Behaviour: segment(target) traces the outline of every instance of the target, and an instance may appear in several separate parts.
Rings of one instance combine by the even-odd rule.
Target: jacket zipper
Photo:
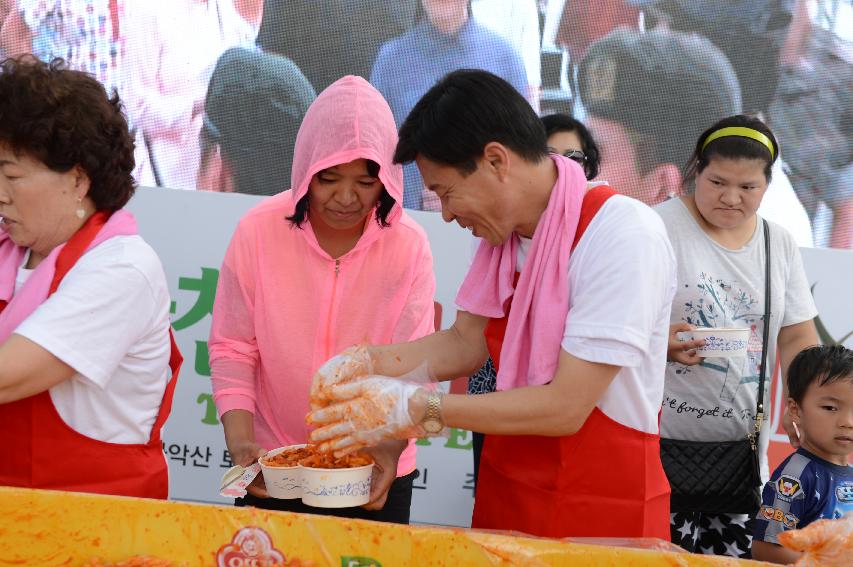
[[[340,259],[336,259],[335,262],[333,285],[332,293],[329,304],[329,309],[327,319],[326,346],[326,354],[325,361],[333,357],[331,341],[331,325],[337,286],[341,263]]]

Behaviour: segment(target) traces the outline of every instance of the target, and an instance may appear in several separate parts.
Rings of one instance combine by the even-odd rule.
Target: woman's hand
[[[246,410],[232,410],[225,412],[221,417],[227,446],[233,464],[248,467],[257,461],[263,455],[268,451],[255,442],[253,428],[253,414]],[[247,488],[247,492],[259,498],[269,498],[264,484],[263,475],[259,474]]]
[[[695,339],[683,341],[677,337],[679,332],[689,332],[695,329],[693,326],[686,323],[677,323],[670,326],[668,343],[667,360],[676,362],[690,366],[698,364],[702,359],[697,353],[696,349],[705,345],[704,339]]]
[[[420,385],[397,379],[378,376],[370,376],[361,380],[338,385],[329,390],[331,405],[312,411],[307,417],[308,423],[319,427],[310,434],[311,442],[319,444],[319,451],[334,451],[337,457],[367,446],[372,446],[386,440],[426,436],[426,432],[418,425],[422,421],[429,392]]]
[[[373,374],[374,364],[372,356],[366,345],[359,345],[345,350],[324,363],[313,377],[310,393],[310,401],[312,409],[322,408],[334,401],[329,394],[334,386],[352,381]]]
[[[364,450],[374,458],[374,469],[371,481],[370,501],[361,507],[370,510],[381,510],[384,506],[391,486],[396,477],[399,457],[408,444],[408,440],[390,440]]]
[[[259,458],[268,452],[253,440],[246,439],[227,443],[228,449],[233,463],[245,467],[247,467],[255,463]],[[247,492],[259,498],[269,498],[262,474],[258,474],[254,479],[251,484],[246,487]]]

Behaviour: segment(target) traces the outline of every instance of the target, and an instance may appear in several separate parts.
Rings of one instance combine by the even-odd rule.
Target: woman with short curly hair
[[[61,59],[45,64],[28,55],[0,62],[0,289],[0,421],[4,426],[4,443],[0,444],[0,485],[161,498],[168,496],[168,475],[159,435],[171,404],[180,356],[170,338],[168,287],[162,266],[153,249],[138,236],[134,217],[123,208],[134,193],[134,144],[117,94],[109,98],[100,83],[88,74],[67,69]]]

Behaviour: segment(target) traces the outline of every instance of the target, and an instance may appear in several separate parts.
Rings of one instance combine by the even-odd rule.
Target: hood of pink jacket
[[[385,188],[397,203],[386,220],[393,223],[402,213],[403,183],[402,166],[393,163],[393,156],[397,142],[397,131],[392,112],[388,104],[379,92],[363,78],[349,75],[337,80],[322,92],[310,106],[302,122],[296,138],[291,176],[292,182],[291,197],[293,206],[307,194],[311,180],[315,174],[324,169],[361,158],[374,161],[380,165],[379,177]]]

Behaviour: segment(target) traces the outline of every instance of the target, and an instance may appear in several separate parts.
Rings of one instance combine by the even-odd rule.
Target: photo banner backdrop
[[[853,0],[345,0],[0,0],[0,58],[30,53],[45,61],[64,57],[69,68],[93,74],[110,91],[118,91],[136,139],[134,174],[140,185],[270,195],[290,187],[290,162],[300,121],[317,94],[344,75],[358,75],[370,81],[388,102],[398,127],[421,96],[446,73],[463,68],[483,69],[507,80],[539,115],[569,113],[587,125],[600,146],[601,163],[597,179],[650,205],[681,190],[680,173],[701,132],[723,117],[740,113],[761,115],[780,141],[780,155],[761,215],[789,228],[800,246],[853,248]],[[438,200],[426,190],[414,165],[405,167],[405,208],[437,212]]]

